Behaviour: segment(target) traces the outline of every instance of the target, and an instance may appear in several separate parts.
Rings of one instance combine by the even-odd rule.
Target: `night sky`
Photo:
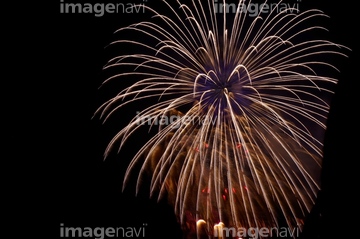
[[[107,144],[112,137],[135,113],[135,109],[126,109],[120,114],[121,118],[111,120],[108,124],[102,125],[100,120],[92,117],[95,110],[108,96],[105,91],[97,89],[106,76],[102,71],[102,67],[111,55],[104,47],[117,37],[112,34],[118,28],[140,20],[141,14],[106,14],[102,17],[97,17],[92,14],[61,14],[55,0],[51,15],[58,19],[48,30],[53,38],[49,40],[44,39],[43,51],[51,57],[40,60],[46,65],[50,65],[39,92],[42,96],[38,102],[40,106],[39,114],[45,115],[37,120],[38,130],[34,130],[33,135],[38,135],[38,139],[28,138],[29,143],[40,140],[35,148],[37,158],[44,159],[41,181],[42,191],[48,198],[45,210],[48,215],[52,230],[48,238],[58,238],[60,223],[66,226],[98,227],[121,226],[141,226],[146,223],[146,238],[181,238],[181,231],[177,223],[171,207],[164,203],[158,203],[147,198],[146,191],[137,198],[129,188],[125,194],[121,194],[123,173],[131,157],[141,145],[146,132],[138,132],[127,144],[127,150],[112,154],[107,160],[103,161],[103,153]],[[358,142],[356,134],[358,130],[355,113],[359,106],[353,106],[353,96],[350,92],[354,89],[354,81],[358,80],[357,73],[358,42],[354,35],[358,28],[356,21],[356,6],[341,6],[340,3],[331,4],[327,1],[302,0],[300,9],[319,8],[332,17],[328,21],[330,40],[347,46],[353,49],[349,59],[338,61],[337,67],[341,70],[340,79],[331,107],[326,135],[324,151],[323,184],[324,188],[319,201],[310,215],[306,227],[306,239],[316,235],[323,239],[336,235],[342,237],[352,232],[343,232],[342,226],[347,226],[351,219],[347,219],[347,215],[352,214],[357,186],[354,179],[356,167],[354,161],[360,158],[354,153],[358,145],[352,143]],[[155,0],[148,0],[146,4],[152,5]],[[17,152],[18,142],[13,150]]]

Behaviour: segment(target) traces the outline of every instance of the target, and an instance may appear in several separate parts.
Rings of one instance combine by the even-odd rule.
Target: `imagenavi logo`
[[[65,226],[63,222],[60,225],[60,238],[90,238],[94,239],[117,238],[145,238],[146,232],[147,223],[143,223],[141,226],[133,227],[127,226],[129,227],[75,227]]]
[[[251,239],[270,238],[298,238],[300,234],[300,228],[298,227],[293,228],[283,227],[278,228],[274,227],[270,228],[264,227],[259,228],[255,227],[246,228],[240,227],[237,228],[233,227],[225,227],[223,223],[219,223],[214,226],[214,238],[247,238]]]
[[[65,2],[65,0],[60,0],[60,13],[69,14],[92,14],[97,17],[101,17],[107,14],[130,14],[145,13],[145,8],[146,10],[145,4],[148,0],[145,0],[141,3],[79,3]]]
[[[239,12],[248,14],[251,17],[255,17],[263,13],[267,14],[274,11],[280,13],[278,12],[286,11],[292,13],[300,13],[300,4],[301,0],[292,0],[296,2],[291,3],[281,2],[276,3],[271,3],[265,2],[260,4],[249,1],[240,1],[237,3],[228,3],[222,0],[214,0],[214,9],[215,13],[239,13]]]

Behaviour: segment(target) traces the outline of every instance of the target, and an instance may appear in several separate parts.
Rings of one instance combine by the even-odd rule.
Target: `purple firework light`
[[[321,188],[319,175],[321,170],[323,137],[333,87],[338,80],[320,73],[325,69],[337,70],[335,66],[326,61],[328,56],[347,56],[343,52],[347,47],[322,39],[312,39],[312,33],[326,29],[321,26],[307,24],[318,18],[327,17],[322,11],[315,9],[299,12],[292,7],[281,8],[282,1],[277,3],[265,14],[260,6],[257,16],[249,16],[243,6],[256,3],[240,0],[235,6],[236,11],[229,13],[229,4],[209,1],[194,1],[188,5],[177,2],[176,7],[164,0],[165,12],[146,6],[146,10],[154,15],[150,21],[142,21],[120,29],[116,33],[123,33],[124,38],[115,41],[110,45],[121,45],[134,52],[119,55],[110,60],[104,69],[119,69],[117,73],[107,79],[104,83],[137,78],[133,83],[103,104],[96,113],[106,120],[125,105],[152,98],[159,99],[156,103],[142,109],[113,139],[106,150],[105,156],[115,147],[122,148],[129,137],[147,121],[156,126],[159,118],[176,116],[173,120],[164,125],[141,148],[130,163],[125,176],[124,187],[128,183],[135,168],[139,164],[137,191],[146,175],[151,175],[151,194],[166,199],[172,204],[181,224],[188,235],[199,234],[201,230],[210,237],[224,226],[238,228],[280,227],[283,222],[291,229],[301,226],[305,217],[314,204],[318,190]],[[132,39],[131,34],[143,36]]]

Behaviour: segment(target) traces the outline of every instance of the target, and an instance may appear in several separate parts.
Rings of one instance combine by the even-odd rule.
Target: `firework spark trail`
[[[312,133],[318,131],[323,132],[329,108],[328,100],[333,93],[332,88],[338,81],[334,78],[317,74],[317,66],[338,70],[331,63],[321,60],[328,55],[347,56],[341,51],[348,48],[328,41],[315,39],[301,40],[314,30],[325,30],[320,26],[301,27],[307,22],[326,15],[319,10],[314,9],[295,14],[290,8],[259,15],[252,18],[240,10],[240,5],[247,1],[239,1],[236,13],[228,14],[223,3],[223,13],[217,13],[214,2],[208,0],[205,7],[201,1],[193,1],[190,6],[177,1],[178,6],[174,7],[164,0],[167,16],[145,5],[147,11],[153,13],[152,21],[144,21],[119,29],[117,33],[134,32],[143,35],[143,41],[124,39],[111,43],[129,45],[148,53],[138,53],[116,56],[103,69],[132,67],[133,71],[119,72],[104,82],[135,77],[141,78],[103,104],[97,111],[105,120],[122,107],[130,103],[150,98],[159,98],[158,102],[142,111],[112,139],[106,151],[105,156],[119,143],[121,149],[127,140],[141,125],[142,120],[147,119],[155,125],[157,118],[176,114],[180,118],[162,127],[135,155],[126,172],[124,185],[125,187],[136,165],[141,164],[137,187],[138,192],[142,177],[148,174],[152,175],[151,194],[166,197],[173,206],[182,225],[186,224],[190,214],[194,220],[207,224],[208,233],[221,222],[233,227],[264,227],[279,226],[283,219],[290,228],[295,228],[312,208],[319,188],[322,153],[322,138]],[[182,113],[176,110],[185,106],[189,109]],[[150,40],[156,43],[149,46],[144,40]]]

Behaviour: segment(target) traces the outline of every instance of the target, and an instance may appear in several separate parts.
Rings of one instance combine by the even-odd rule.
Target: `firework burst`
[[[119,29],[117,33],[140,35],[139,39],[123,38],[112,43],[130,47],[133,53],[116,56],[108,62],[104,69],[118,69],[119,73],[115,74],[104,82],[138,79],[101,106],[97,111],[105,120],[122,107],[130,103],[155,98],[160,99],[154,104],[143,108],[113,139],[106,150],[106,155],[115,147],[121,148],[129,137],[147,122],[160,126],[158,130],[133,158],[125,175],[124,187],[139,164],[137,191],[144,176],[151,175],[151,195],[166,198],[172,204],[184,230],[194,234],[202,226],[205,232],[210,238],[219,225],[237,228],[279,227],[285,225],[292,229],[302,224],[305,217],[314,204],[317,193],[321,186],[319,178],[322,161],[322,143],[332,90],[338,80],[320,73],[327,69],[337,70],[332,64],[323,60],[331,56],[346,56],[342,51],[345,47],[326,40],[312,39],[312,33],[325,28],[314,25],[306,26],[315,19],[327,16],[321,11],[316,9],[299,12],[297,8],[281,7],[281,1],[264,14],[266,1],[259,9],[258,15],[251,17],[243,8],[252,1],[239,1],[236,5],[209,1],[193,1],[188,6],[177,1],[176,7],[163,0],[166,11],[161,11],[145,6],[147,12],[154,14],[150,21],[144,21]]]

